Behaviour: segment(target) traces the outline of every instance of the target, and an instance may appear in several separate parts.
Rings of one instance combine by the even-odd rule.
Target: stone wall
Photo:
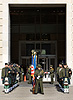
[[[2,38],[3,34],[3,5],[4,4],[0,3],[0,70],[3,63],[3,44],[2,46],[3,40],[3,36]]]
[[[3,44],[2,46],[3,40],[3,36],[2,38],[3,34],[3,6],[1,2],[0,3],[0,73],[1,73],[1,69],[3,65]],[[1,85],[1,81],[0,79],[0,83]],[[1,74],[0,75],[1,77]]]

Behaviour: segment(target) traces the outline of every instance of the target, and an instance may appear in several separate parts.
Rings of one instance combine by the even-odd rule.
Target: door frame
[[[55,71],[56,73],[57,63],[57,59],[56,55],[49,55],[46,57],[47,56],[42,56],[38,57],[38,63],[40,58],[42,59],[46,59],[46,66],[48,63],[48,59],[49,61],[49,67],[51,64],[51,59],[55,59]],[[48,69],[47,66],[46,68]],[[45,67],[45,66],[44,65],[44,67]]]
[[[21,43],[25,43],[23,44],[28,43],[30,43],[28,44],[34,43],[35,45],[36,46],[36,43],[41,43],[39,44],[44,43],[55,43],[55,45],[56,53],[55,51],[56,55],[55,53],[56,59],[56,66],[57,64],[57,41],[19,41],[19,61],[20,65],[22,61],[21,62],[22,58],[26,57],[27,58],[29,56],[21,56]],[[52,57],[54,56],[52,55],[48,55]],[[41,46],[41,45],[40,44],[40,46]],[[41,47],[40,48],[41,50]],[[36,47],[35,47],[35,48],[36,48]]]

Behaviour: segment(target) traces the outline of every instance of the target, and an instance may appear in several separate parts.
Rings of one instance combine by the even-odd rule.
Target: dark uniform
[[[15,68],[19,74],[20,71],[18,65],[19,64],[16,64]]]
[[[24,72],[23,68],[20,67],[19,69],[20,71],[20,81],[23,81]]]
[[[39,86],[40,88],[41,95],[42,94],[44,94],[43,89],[43,84],[42,80],[44,75],[44,72],[42,68],[41,69],[41,65],[38,65],[38,69],[35,70],[35,74],[34,75],[36,80],[35,85],[35,94],[39,93],[38,92]]]
[[[61,77],[64,83],[64,79],[67,78],[68,80],[68,84],[70,84],[69,73],[68,75],[69,68],[67,67],[68,68],[63,68],[61,71],[60,77]]]
[[[11,74],[12,86],[14,84],[15,80],[15,70],[13,66],[13,64],[11,64],[9,68],[11,70]]]
[[[57,67],[57,80],[59,83],[59,71],[60,67]]]
[[[15,69],[15,64],[12,64],[11,69],[12,69],[12,73],[13,83],[14,85],[16,81],[16,76],[18,72],[16,68]]]
[[[15,67],[16,77],[16,81],[19,82],[20,78],[20,70],[18,66],[20,65],[16,64]]]
[[[68,81],[68,84],[70,84],[70,80],[69,75],[70,72],[68,67],[67,64],[65,64],[63,69],[61,70],[60,79],[61,77],[63,84],[66,77]]]
[[[32,83],[31,72],[31,66],[29,66],[28,71],[28,76],[29,80],[28,84],[31,84]]]
[[[59,72],[59,83],[62,87],[62,82],[63,84],[62,79],[62,73],[63,67],[60,67]]]
[[[11,87],[13,84],[13,71],[11,67],[11,64],[9,64],[9,67],[10,71],[9,76],[11,80]]]
[[[61,72],[62,68],[63,68],[61,63],[60,63],[58,68],[57,66],[57,81],[60,82],[61,80],[60,81],[61,76],[61,74],[60,76]]]
[[[11,84],[10,73],[11,70],[8,68],[8,64],[6,63],[5,62],[5,66],[2,70],[2,75],[1,76],[3,85],[5,81],[5,77],[8,77],[9,84]]]
[[[51,80],[51,84],[53,84],[53,82],[54,72],[53,65],[50,65],[50,72]]]

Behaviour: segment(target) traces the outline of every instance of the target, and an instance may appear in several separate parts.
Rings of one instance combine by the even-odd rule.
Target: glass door
[[[53,65],[54,71],[56,71],[56,58],[54,56],[53,58],[49,57],[39,57],[38,60],[39,64],[41,64],[44,71],[47,72],[50,70],[50,65]]]
[[[52,64],[54,68],[55,71],[56,69],[56,65],[57,61],[56,63],[57,57],[57,52],[56,48],[57,50],[56,43],[55,41],[42,42],[44,41],[22,41],[20,44],[20,52],[19,50],[20,54],[20,58],[19,56],[20,59],[20,64],[24,63],[21,61],[22,58],[28,59],[26,58],[30,58],[31,60],[31,50],[39,50],[40,52],[38,55],[38,64],[39,62],[42,66],[44,70],[45,71],[49,71],[49,66]],[[28,61],[25,61],[26,65],[28,65],[32,63]]]
[[[38,58],[38,63],[41,64],[42,67],[45,72],[46,70],[46,58],[40,58],[42,57]]]
[[[32,43],[26,43],[26,56],[31,56],[31,51],[35,49],[35,45],[32,41]]]
[[[49,61],[50,61],[50,65],[53,65],[54,71],[56,71],[56,62],[55,58],[50,58]]]

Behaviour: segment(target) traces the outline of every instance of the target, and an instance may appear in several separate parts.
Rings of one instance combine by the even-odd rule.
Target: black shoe
[[[28,82],[28,84],[33,84],[30,82]]]
[[[33,93],[36,94],[38,93]]]
[[[43,95],[44,95],[44,93],[40,93]]]
[[[4,90],[1,92],[6,92]]]
[[[69,92],[66,93],[69,94]]]
[[[28,84],[30,84],[29,81]]]

